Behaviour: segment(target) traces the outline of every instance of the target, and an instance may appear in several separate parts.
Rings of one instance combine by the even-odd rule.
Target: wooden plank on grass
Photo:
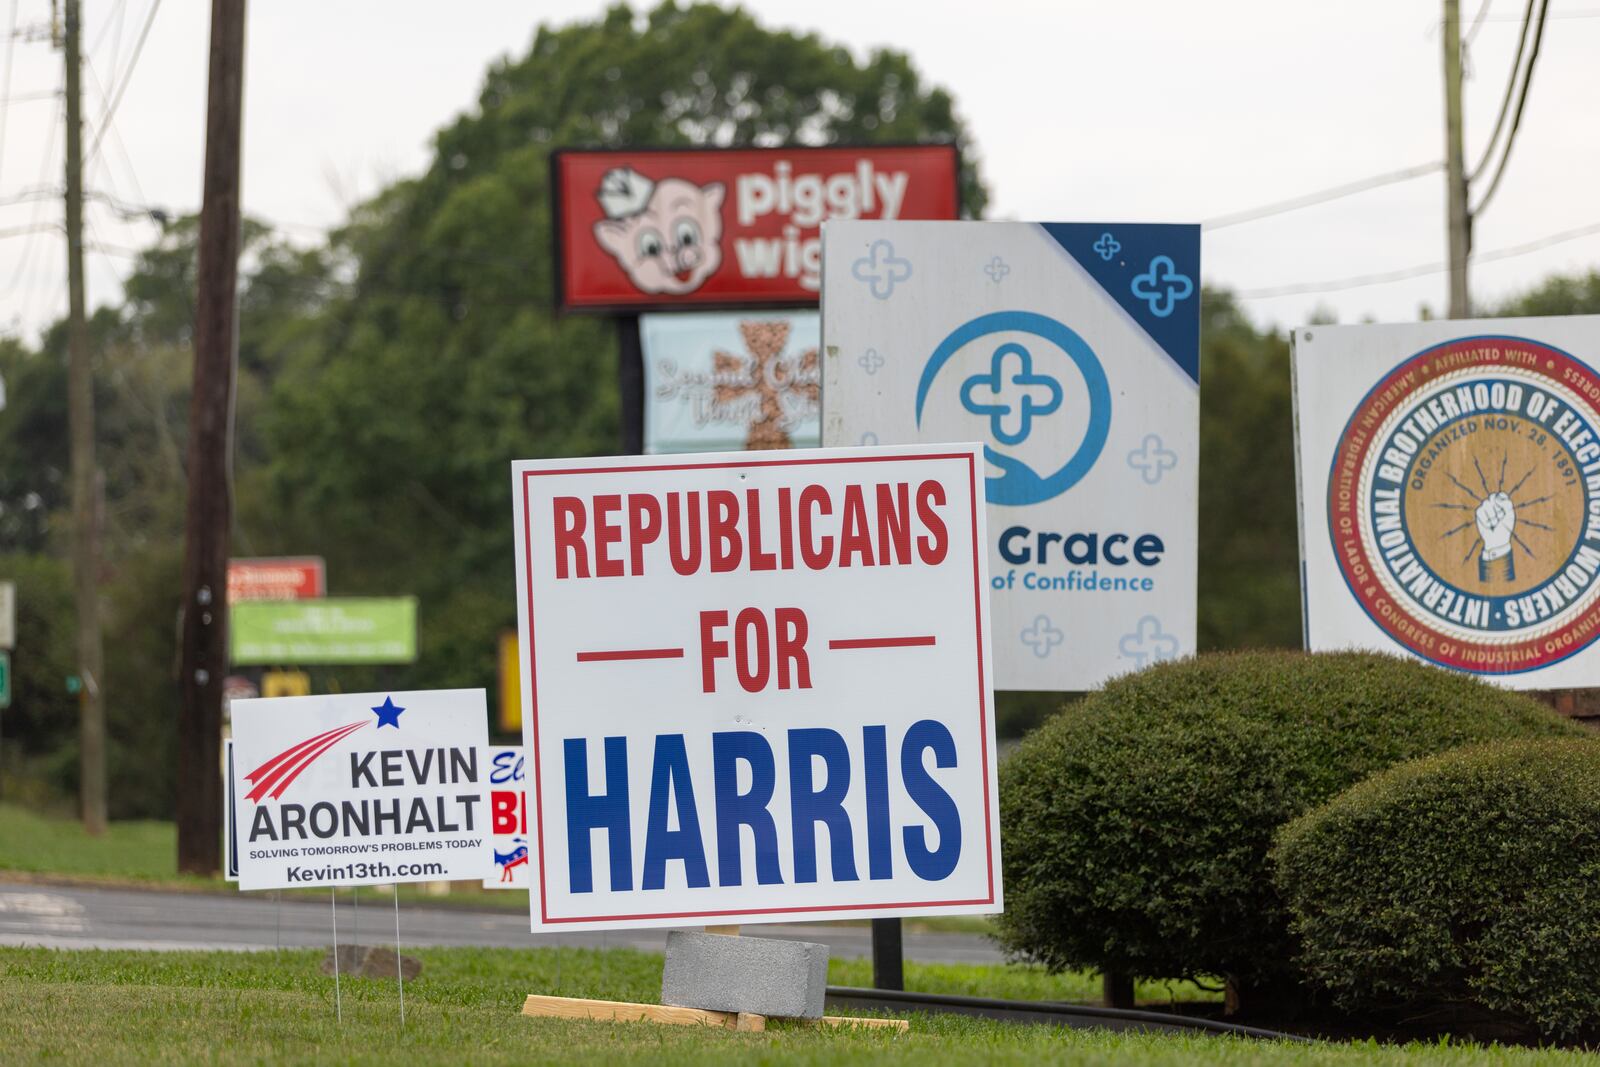
[[[528,995],[521,1013],[528,1016],[582,1019],[601,1021],[644,1021],[673,1025],[707,1026],[749,1032],[759,1032],[765,1030],[765,1017],[749,1013],[737,1013],[663,1005],[538,995]]]
[[[838,1028],[856,1027],[893,1029],[900,1032],[909,1031],[909,1020],[872,1017],[850,1017],[824,1016],[814,1020],[798,1020],[808,1025]]]

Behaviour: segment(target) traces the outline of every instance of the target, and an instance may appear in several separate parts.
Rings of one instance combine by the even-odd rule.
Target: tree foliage
[[[335,595],[417,594],[420,598],[420,662],[410,669],[314,671],[318,688],[494,686],[496,635],[515,625],[507,464],[514,458],[614,454],[620,441],[614,325],[602,319],[554,316],[548,156],[556,145],[662,145],[952,141],[963,148],[962,205],[975,216],[986,201],[967,137],[947,91],[926,85],[905,54],[884,48],[862,58],[811,35],[766,29],[742,9],[664,4],[642,15],[619,5],[596,20],[538,29],[527,52],[492,65],[474,106],[437,132],[429,166],[360,205],[326,243],[307,250],[248,222],[241,280],[233,554],[320,554]],[[173,682],[197,224],[180,218],[136,261],[121,308],[102,310],[94,320],[100,453],[107,484],[106,680],[115,814],[154,814],[170,808],[177,691]],[[6,547],[64,556],[67,515],[64,336],[58,325],[38,351],[0,343],[0,368],[12,390],[12,409],[0,418],[0,528]],[[24,752],[70,744],[70,730],[21,736]]]

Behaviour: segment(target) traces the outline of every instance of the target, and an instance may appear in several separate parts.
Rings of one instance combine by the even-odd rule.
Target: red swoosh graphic
[[[245,776],[246,781],[254,783],[255,787],[246,795],[249,800],[258,802],[270,789],[272,799],[277,799],[299,774],[330,748],[350,734],[369,724],[370,720],[363,720],[324,732],[281,752]]]

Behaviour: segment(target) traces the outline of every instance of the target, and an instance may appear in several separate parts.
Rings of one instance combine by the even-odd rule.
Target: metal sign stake
[[[337,918],[335,889],[330,886],[330,913],[332,918],[334,975],[336,996],[336,1012],[338,1022],[342,1028],[342,999],[340,985],[340,963],[339,946],[337,934]]]

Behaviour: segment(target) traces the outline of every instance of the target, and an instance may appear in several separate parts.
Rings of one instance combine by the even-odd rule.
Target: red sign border
[[[522,483],[526,593],[529,630],[527,637],[530,709],[534,738],[534,797],[539,855],[539,896],[541,924],[689,919],[772,914],[794,915],[848,911],[879,911],[898,908],[952,907],[991,904],[995,901],[993,832],[987,747],[988,717],[987,677],[984,667],[983,609],[979,537],[977,532],[979,502],[974,453],[893,454],[812,459],[764,460],[661,464],[632,464],[523,471]],[[974,899],[872,903],[589,916],[551,917],[547,910],[543,824],[538,708],[532,569],[531,508],[528,480],[534,477],[579,474],[614,474],[669,470],[693,470],[930,460],[965,460],[968,466],[975,625],[978,679],[978,701],[988,896]]]
[[[665,300],[588,304],[569,304],[566,286],[566,251],[562,225],[566,194],[559,161],[565,155],[634,155],[763,151],[799,155],[817,152],[897,150],[912,148],[946,148],[953,156],[954,201],[960,218],[963,157],[957,142],[951,139],[920,142],[845,143],[821,145],[728,145],[659,145],[630,147],[573,145],[554,148],[549,155],[550,222],[554,257],[554,272],[552,290],[554,309],[561,314],[612,316],[656,312],[693,311],[735,311],[757,309],[820,308],[820,296],[784,298],[765,294],[752,295],[751,299],[685,302]]]

